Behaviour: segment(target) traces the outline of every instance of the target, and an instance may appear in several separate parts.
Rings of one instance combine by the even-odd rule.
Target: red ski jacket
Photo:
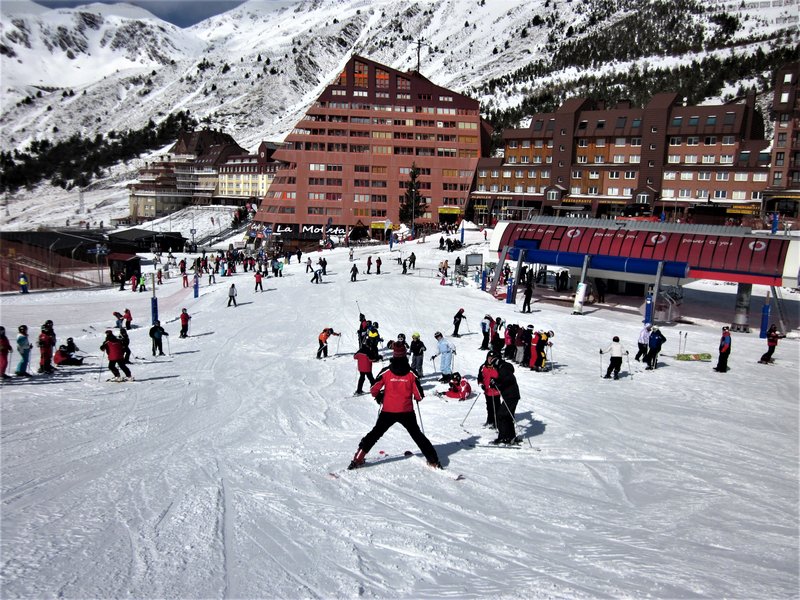
[[[373,362],[367,354],[363,352],[358,352],[354,355],[354,359],[358,361],[357,364],[359,373],[372,373],[372,362]]]
[[[402,374],[397,374],[388,369],[378,376],[375,383],[370,390],[373,397],[377,397],[380,391],[384,388],[384,398],[381,411],[393,413],[414,412],[412,398],[418,401],[422,399],[417,383],[417,377],[409,368],[406,360],[406,369],[397,369],[401,372],[406,371]]]
[[[101,350],[107,353],[109,361],[116,361],[124,359],[124,350],[121,342],[117,339],[109,340],[108,338],[101,346]]]

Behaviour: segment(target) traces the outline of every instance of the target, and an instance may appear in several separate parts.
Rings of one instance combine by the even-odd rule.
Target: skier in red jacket
[[[50,373],[54,372],[54,368],[52,364],[54,341],[49,331],[49,327],[46,325],[42,325],[41,332],[37,344],[40,350],[40,366],[38,372],[41,373]]]
[[[389,428],[397,422],[405,428],[424,455],[431,467],[442,468],[436,450],[418,426],[412,400],[420,401],[423,397],[421,385],[418,378],[411,369],[403,349],[402,355],[391,358],[389,367],[381,371],[370,391],[382,407],[375,425],[372,430],[363,437],[348,469],[356,469],[364,464],[366,455]]]
[[[371,386],[375,384],[375,378],[372,372],[372,364],[378,360],[379,360],[371,350],[365,346],[362,346],[358,352],[354,355],[354,359],[357,360],[357,365],[359,373],[359,377],[357,386],[356,395],[361,395],[365,393],[363,390],[363,386],[365,379],[369,380]]]
[[[124,373],[127,379],[132,381],[133,377],[130,371],[125,364],[124,357],[124,350],[122,342],[115,336],[111,330],[106,330],[106,336],[105,340],[99,349],[106,353],[109,361],[108,365],[108,369],[113,373],[114,377],[111,381],[125,381],[120,376],[119,368]]]
[[[188,313],[186,308],[183,308],[181,313],[179,317],[181,324],[180,338],[187,338],[188,336],[189,322],[192,318]]]

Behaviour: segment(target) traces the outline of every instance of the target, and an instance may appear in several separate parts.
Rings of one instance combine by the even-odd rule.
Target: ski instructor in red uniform
[[[429,465],[434,468],[442,468],[436,451],[431,443],[418,426],[412,400],[420,401],[423,397],[419,380],[409,365],[404,346],[397,343],[393,349],[393,356],[388,367],[379,373],[370,391],[382,408],[374,428],[359,442],[359,447],[348,469],[356,469],[364,464],[366,455],[389,428],[397,422],[405,428],[424,455]]]

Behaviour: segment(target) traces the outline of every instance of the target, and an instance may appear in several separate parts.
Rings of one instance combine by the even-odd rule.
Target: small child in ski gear
[[[328,346],[327,341],[330,336],[340,336],[340,333],[336,333],[332,328],[326,328],[318,335],[319,347],[316,357],[318,359],[328,356]]]
[[[114,311],[113,314],[116,320],[115,326],[117,329],[122,328],[123,325],[124,315],[117,311]]]
[[[500,392],[496,386],[496,380],[499,374],[493,363],[497,355],[492,351],[487,353],[485,361],[479,369],[477,379],[485,396],[487,413],[487,418],[484,425],[492,428],[496,428],[497,418],[497,401],[500,397]]]
[[[460,337],[459,330],[461,322],[465,318],[464,309],[460,308],[453,318],[454,330],[452,334],[453,337]]]
[[[160,325],[160,321],[156,320],[148,333],[152,340],[152,353],[154,357],[158,351],[158,355],[163,356],[164,354],[162,344],[162,338],[169,335]]]
[[[442,333],[437,331],[434,336],[437,341],[437,345],[438,353],[432,356],[431,361],[441,355],[440,370],[442,376],[439,382],[449,382],[452,376],[452,371],[453,357],[456,353],[456,348],[452,343],[444,339]]]
[[[423,354],[427,349],[423,342],[420,339],[420,334],[416,332],[412,334],[412,341],[409,348],[411,356],[411,366],[419,378],[423,376]]]
[[[354,359],[356,360],[359,373],[359,377],[357,385],[357,389],[355,393],[358,395],[364,394],[363,387],[365,379],[369,380],[371,387],[376,382],[372,372],[372,366],[373,362],[377,362],[378,359],[374,357],[366,346],[362,346],[360,350],[354,355]]]
[[[46,324],[41,326],[41,332],[37,341],[37,345],[40,350],[40,366],[38,372],[41,373],[52,373],[54,370],[52,363],[54,339],[50,334],[48,326]]]
[[[61,345],[54,355],[54,361],[56,365],[60,366],[64,365],[67,366],[79,366],[83,365],[83,358],[73,356],[68,350],[67,345]]]
[[[130,310],[131,309],[126,308],[124,312],[125,328],[125,329],[129,330],[131,329],[132,319],[132,314]]]
[[[787,337],[786,335],[778,331],[777,326],[773,323],[767,331],[767,339],[768,351],[762,355],[759,362],[766,364],[774,362],[772,356],[777,346],[779,339]]]
[[[396,423],[400,423],[405,428],[424,455],[431,467],[441,468],[436,450],[418,426],[414,410],[413,401],[421,401],[424,396],[421,384],[409,365],[407,358],[403,357],[393,357],[390,361],[390,366],[380,372],[370,390],[372,396],[377,399],[382,395],[381,409],[374,428],[363,437],[348,469],[358,468],[365,463],[365,457],[386,431]]]
[[[179,317],[181,323],[180,338],[188,338],[188,332],[189,322],[192,317],[188,313],[186,308],[183,308],[181,313]]]
[[[605,353],[610,354],[610,359],[608,368],[604,377],[606,379],[610,379],[612,371],[614,372],[613,378],[616,380],[619,379],[619,374],[622,364],[622,360],[623,354],[628,355],[629,353],[620,342],[619,336],[614,336],[612,341],[605,351],[601,349],[600,352],[601,355]]]
[[[68,353],[73,353],[78,351],[80,350],[76,345],[73,338],[72,337],[68,337],[66,341],[66,345]]]
[[[351,277],[351,282],[356,282],[357,280],[357,276],[359,272],[358,268],[356,264],[353,264],[350,271]]]
[[[13,351],[9,340],[6,334],[4,327],[0,326],[0,378],[5,379],[11,378],[6,372],[9,362],[9,356]]]
[[[463,401],[470,395],[472,391],[471,386],[467,380],[462,378],[459,372],[454,372],[453,377],[450,382],[449,387],[450,388],[444,395],[450,398],[454,398]]]
[[[132,380],[133,378],[130,371],[125,364],[124,357],[124,350],[121,341],[115,336],[111,330],[105,331],[106,337],[99,349],[107,354],[108,358],[108,368],[114,376],[113,381],[121,381],[120,374],[120,368],[125,375],[127,379]]]
[[[238,306],[236,301],[236,297],[238,294],[236,289],[235,284],[231,284],[228,293],[228,300],[227,307],[230,307],[231,303],[236,307]]]
[[[722,334],[720,339],[718,363],[714,370],[718,372],[727,372],[728,370],[727,363],[731,349],[731,337],[729,327],[726,326],[722,328]]]
[[[16,340],[17,351],[20,355],[20,359],[15,371],[15,375],[20,376],[30,376],[27,372],[30,356],[31,345],[28,336],[28,329],[26,325],[19,325],[18,330],[19,334]]]

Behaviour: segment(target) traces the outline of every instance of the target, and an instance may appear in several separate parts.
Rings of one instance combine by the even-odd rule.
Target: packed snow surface
[[[667,340],[657,371],[646,371],[633,357],[642,320],[637,300],[607,295],[607,304],[586,306],[583,315],[572,315],[572,304],[548,299],[556,293],[537,288],[533,314],[520,314],[518,306],[493,299],[476,286],[442,286],[432,274],[442,259],[465,255],[438,251],[436,240],[355,249],[358,282],[350,283],[347,249],[327,250],[328,276],[316,286],[294,256],[281,277],[264,280],[264,292],[254,292],[253,274],[241,272],[210,285],[203,276],[198,299],[175,278],[157,288],[159,315],[169,334],[166,357],[152,357],[149,337],[151,294],[115,289],[2,295],[2,322],[13,339],[18,324],[27,323],[35,335],[46,318],[54,321],[59,343],[72,336],[87,357],[86,366],[59,368],[56,375],[11,380],[2,386],[2,521],[0,525],[2,597],[170,598],[597,598],[789,598],[798,591],[798,344],[794,334],[779,343],[775,366],[757,364],[767,344],[757,336],[760,288],[754,288],[753,334],[734,334],[729,373],[714,373],[712,363],[675,361],[680,338],[687,352],[716,352],[721,326],[733,320],[736,286],[699,283],[686,289],[683,322],[663,326]],[[522,395],[516,416],[523,443],[519,449],[489,447],[484,397],[445,401],[432,393],[443,388],[433,369],[434,332],[440,330],[458,347],[454,367],[473,382],[481,361],[479,321],[486,314],[554,332],[551,373],[515,368]],[[379,323],[384,340],[419,331],[428,348],[423,379],[426,394],[416,414],[447,470],[442,474],[428,469],[420,458],[403,458],[404,450],[420,453],[401,426],[392,427],[367,457],[380,462],[354,472],[345,469],[360,441],[376,421],[377,406],[370,396],[352,397],[358,376],[353,354],[359,311]],[[99,347],[115,310],[132,309],[133,383],[109,383]],[[616,334],[631,352],[619,381],[601,379],[607,358],[598,354]],[[316,361],[317,334],[329,325],[343,335],[332,338],[330,358]],[[490,255],[480,231],[466,232],[467,251]],[[189,339],[179,339],[177,317],[183,306],[193,315]],[[417,254],[417,270],[403,276],[395,257]],[[452,338],[452,317],[462,307],[468,317],[460,338]],[[367,255],[383,258],[382,275],[364,274]],[[793,328],[797,322],[797,296],[786,291]],[[226,307],[230,283],[239,289],[239,307]]]

